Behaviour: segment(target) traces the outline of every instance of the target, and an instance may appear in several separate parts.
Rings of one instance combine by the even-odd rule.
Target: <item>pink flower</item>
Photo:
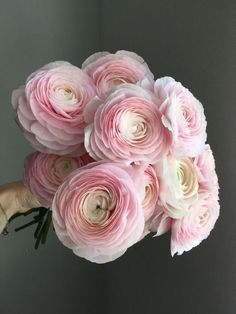
[[[191,207],[198,198],[198,185],[197,174],[195,166],[192,158],[188,158],[176,159],[170,155],[164,158],[154,165],[157,176],[159,180],[160,188],[160,202],[164,212],[170,217],[173,218],[178,219],[186,215],[189,211]]]
[[[213,194],[218,195],[219,186],[218,185],[218,178],[215,169],[215,162],[213,154],[209,144],[206,144],[204,149],[202,153],[194,159],[194,162],[197,172],[199,187],[202,190],[212,191]]]
[[[188,251],[200,244],[202,240],[206,239],[209,235],[214,226],[219,215],[219,205],[217,196],[205,191],[199,193],[199,198],[197,202],[191,209],[187,215],[181,219],[174,220],[172,224],[171,233],[171,252],[172,256],[175,254],[181,255],[184,251]]]
[[[154,235],[156,236],[160,236],[169,231],[171,227],[173,219],[168,216],[163,209],[163,208],[159,203],[153,217],[149,225],[149,231],[157,233]]]
[[[140,239],[144,228],[144,216],[141,204],[144,194],[143,174],[136,170],[131,166],[126,166],[122,164],[98,162],[90,164],[73,172],[58,189],[54,198],[52,207],[54,227],[57,235],[64,245],[72,249],[75,254],[97,263],[103,263],[111,261],[122,255],[126,250]]]
[[[13,106],[17,112],[17,120],[25,136],[38,151],[60,155],[72,154],[77,155],[81,155],[85,152],[83,144],[85,124],[83,114],[84,109],[87,104],[95,95],[95,87],[89,76],[81,70],[67,62],[53,62],[43,67],[28,77],[26,84],[13,92],[12,97],[12,102]]]
[[[27,157],[25,160],[25,164],[24,179],[25,183],[33,194],[37,197],[40,202],[42,206],[49,207],[51,206],[53,198],[57,190],[60,185],[64,180],[72,171],[85,165],[93,161],[93,159],[87,154],[76,158],[64,156],[59,156],[51,154],[47,154],[38,152],[35,152]]]
[[[103,159],[104,160],[120,161],[128,163],[144,161],[148,163],[152,163],[166,155],[171,144],[171,139],[170,132],[163,124],[161,120],[161,114],[151,93],[138,86],[130,84],[124,84],[111,93],[104,102],[97,106],[90,102],[85,111],[85,119],[88,125],[85,130],[85,145],[86,149],[93,158],[97,160]]]
[[[193,160],[197,173],[199,189],[198,190],[198,200],[191,208],[188,214],[181,219],[174,221],[172,225],[171,246],[171,253],[173,256],[176,252],[180,256],[184,251],[188,251],[201,243],[201,241],[207,238],[212,230],[219,215],[219,204],[218,200],[219,188],[217,175],[215,169],[214,157],[209,145],[207,143],[203,152]]]
[[[136,54],[132,52],[126,51],[118,51],[114,54],[106,52],[102,52],[96,53],[91,56],[83,63],[82,68],[93,80],[97,88],[97,93],[99,97],[103,97],[107,96],[111,89],[115,86],[125,83],[130,83],[135,84],[141,81],[146,79],[151,82],[153,82],[153,75],[149,70],[148,66],[142,58]]]
[[[149,165],[145,170],[144,174],[145,186],[145,195],[143,200],[142,203],[143,211],[144,209],[145,222],[148,222],[153,215],[155,208],[156,210],[158,200],[159,198],[159,184],[157,176],[155,172],[155,171],[151,165]]]
[[[162,114],[162,120],[172,133],[173,139],[173,144],[171,148],[171,153],[178,157],[182,157],[185,156],[194,157],[202,152],[206,139],[206,121],[202,105],[192,94],[189,90],[181,85],[181,83],[177,82],[172,78],[168,77],[163,77],[155,82],[154,88],[155,94],[158,100]]]

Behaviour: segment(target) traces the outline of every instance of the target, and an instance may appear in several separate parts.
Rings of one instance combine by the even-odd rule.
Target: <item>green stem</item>
[[[16,233],[17,232],[21,230],[24,229],[29,226],[37,223],[37,221],[35,220],[32,221],[22,226],[15,229]]]
[[[47,237],[49,229],[50,229],[50,227],[52,219],[52,211],[50,210],[49,209],[45,224],[44,225],[44,230],[41,243],[43,244],[47,243],[46,242]]]

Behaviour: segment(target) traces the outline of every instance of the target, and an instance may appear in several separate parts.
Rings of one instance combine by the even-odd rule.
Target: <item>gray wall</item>
[[[26,155],[33,150],[24,139],[13,119],[14,114],[10,104],[10,97],[12,89],[23,83],[24,79],[34,70],[48,62],[55,60],[67,60],[74,64],[79,66],[84,59],[95,51],[99,50],[99,41],[98,0],[70,0],[66,1],[52,0],[0,0],[0,132],[0,184],[13,180],[21,178],[23,161]],[[98,313],[103,304],[102,297],[103,289],[102,280],[104,269],[84,261],[78,258],[60,244],[55,235],[51,232],[47,245],[35,252],[33,236],[34,228],[15,233],[14,228],[23,224],[24,220],[20,219],[10,226],[10,234],[6,237],[0,236],[0,314],[20,314],[89,313]]]
[[[32,149],[24,139],[13,121],[14,114],[10,105],[10,92],[31,72],[38,67],[52,60],[61,59],[80,65],[82,60],[90,54],[101,49],[113,51],[120,49],[132,50],[144,57],[157,77],[171,75],[188,87],[203,103],[208,122],[208,139],[214,151],[221,188],[221,215],[211,236],[198,247],[180,257],[171,258],[169,251],[169,234],[157,239],[150,237],[128,250],[127,254],[115,262],[105,265],[95,265],[78,258],[60,244],[52,231],[46,246],[34,252],[33,246],[32,229],[15,234],[14,227],[21,224],[23,219],[11,225],[9,237],[0,237],[0,314],[75,313],[90,314],[94,313],[111,314],[131,313],[234,314],[236,309],[236,228],[235,193],[236,166],[235,123],[236,110],[235,101],[236,9],[234,1],[147,0],[105,0],[101,1],[83,0],[71,1],[47,0],[39,1],[25,0],[18,1],[0,0],[0,141],[2,149],[0,151],[0,184],[21,177],[23,159]]]
[[[104,0],[102,14],[102,49],[114,51],[118,49],[134,50],[144,57],[157,77],[168,75],[175,77],[191,90],[203,103],[208,122],[208,139],[214,151],[220,183],[221,215],[211,236],[198,247],[180,257],[171,258],[169,251],[169,235],[159,238],[148,238],[129,250],[125,257],[114,263],[107,266],[108,313],[117,314],[121,313],[202,314],[231,314],[236,313],[236,201],[236,122],[236,96],[235,87],[236,65],[236,1],[200,0],[196,1],[182,0],[167,0],[163,1],[153,0]]]

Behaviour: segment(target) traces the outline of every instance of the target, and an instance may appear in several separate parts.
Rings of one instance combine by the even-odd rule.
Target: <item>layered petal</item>
[[[59,156],[52,154],[48,154],[36,152],[26,157],[25,162],[24,177],[24,181],[26,185],[30,190],[38,199],[42,205],[48,208],[52,205],[52,201],[55,194],[58,188],[67,176],[74,170],[88,164],[94,160],[87,154],[79,157]]]
[[[192,158],[187,158],[177,159],[170,155],[169,155],[154,165],[155,170],[160,184],[160,201],[164,211],[169,217],[173,218],[178,219],[186,215],[189,211],[192,205],[194,204],[198,197],[198,185],[197,172]]]
[[[127,84],[123,84],[114,91],[104,101],[101,101],[96,110],[90,109],[90,105],[87,106],[85,112],[85,121],[92,122],[85,128],[85,145],[86,149],[93,158],[97,160],[105,160],[120,161],[128,163],[139,162],[153,163],[165,156],[168,152],[172,141],[171,133],[163,124],[161,120],[161,114],[158,107],[155,102],[153,94],[138,86]]]
[[[206,138],[206,120],[202,104],[194,97],[192,93],[179,82],[176,82],[172,77],[164,77],[157,80],[154,85],[154,92],[157,98],[162,116],[162,121],[172,133],[173,137],[173,143],[171,149],[173,155],[179,158],[186,156],[190,157],[194,157],[198,155],[203,151]]]
[[[153,75],[150,70],[148,66],[143,59],[135,53],[128,51],[120,50],[114,54],[107,52],[102,52],[96,53],[91,56],[83,63],[82,68],[92,79],[94,83],[97,88],[97,93],[99,97],[104,98],[110,93],[111,89],[121,84],[126,83],[136,84],[145,79],[149,81],[149,82],[153,82]]]
[[[54,198],[52,207],[53,213],[53,222],[57,235],[64,245],[72,249],[74,253],[91,261],[98,263],[104,263],[117,258],[125,252],[125,250],[139,240],[143,232],[144,226],[144,215],[141,204],[144,193],[144,185],[137,185],[135,181],[139,179],[132,166],[126,166],[123,164],[98,162],[90,164],[73,172],[64,182],[59,188]]]
[[[171,229],[171,252],[172,256],[175,254],[181,255],[183,252],[188,251],[200,244],[201,242],[209,236],[211,231],[214,227],[219,215],[219,204],[217,196],[208,192],[202,192],[202,190],[199,194],[199,199],[194,205],[186,216],[180,219],[173,221]]]
[[[83,144],[85,123],[83,113],[85,106],[94,98],[96,89],[90,77],[80,69],[67,62],[53,62],[32,73],[28,78],[25,85],[12,92],[12,103],[17,115],[17,121],[26,137],[36,149],[42,152],[64,155],[68,154],[81,155],[85,152]]]

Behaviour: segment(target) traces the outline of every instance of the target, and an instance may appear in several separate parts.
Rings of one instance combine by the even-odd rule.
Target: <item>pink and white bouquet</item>
[[[26,158],[25,162],[24,179],[25,184],[36,197],[42,206],[49,208],[56,234],[62,243],[77,255],[96,263],[104,263],[114,260],[124,254],[126,250],[150,233],[159,236],[168,231],[172,232],[170,247],[172,256],[190,250],[208,237],[219,215],[218,190],[219,190],[214,159],[210,146],[206,142],[206,120],[202,105],[187,88],[170,77],[164,77],[154,80],[154,76],[143,59],[135,53],[126,51],[119,51],[114,54],[106,52],[96,53],[88,58],[79,68],[67,62],[59,61],[50,63],[36,71],[28,77],[25,84],[12,93],[12,103],[17,115],[17,122],[26,138],[37,151]]]

